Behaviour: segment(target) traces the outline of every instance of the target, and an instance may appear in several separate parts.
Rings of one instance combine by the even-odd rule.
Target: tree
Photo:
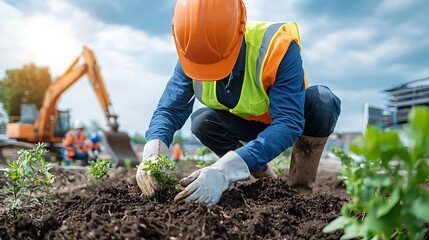
[[[86,127],[87,131],[89,131],[91,133],[102,132],[104,130],[100,123],[97,121],[93,119],[91,120],[90,121],[89,126]]]
[[[0,95],[1,100],[4,104],[4,108],[9,117],[12,116],[20,116],[20,108],[21,104],[35,104],[39,110],[43,102],[44,95],[51,82],[51,76],[47,67],[38,67],[33,64],[28,65],[24,65],[22,68],[18,69],[7,70],[5,78],[1,84],[2,92]]]
[[[130,139],[132,143],[136,144],[140,144],[144,145],[146,142],[145,137],[139,133],[137,132],[135,132],[133,136]]]

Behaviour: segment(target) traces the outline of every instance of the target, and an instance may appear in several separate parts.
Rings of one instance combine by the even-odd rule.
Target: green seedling
[[[423,239],[427,231],[424,225],[429,223],[429,191],[421,187],[429,175],[429,109],[421,107],[411,109],[409,116],[409,124],[406,128],[409,144],[405,145],[396,131],[389,131],[383,132],[371,127],[367,129],[367,133],[356,140],[349,149],[363,158],[356,160],[352,159],[341,150],[334,150],[335,154],[341,159],[343,166],[339,176],[345,184],[347,193],[351,195],[351,201],[343,205],[340,216],[324,228],[324,232],[331,232],[343,228],[344,234],[341,239],[361,238],[366,239]]]
[[[197,149],[195,153],[196,156],[203,157],[208,155],[212,152],[211,151],[209,148],[205,147],[201,147]],[[216,160],[205,161],[201,160],[197,162],[196,167],[199,169],[201,169],[214,163]]]
[[[196,165],[197,168],[200,169],[201,169],[207,166],[205,161],[198,161]]]
[[[201,147],[197,149],[195,153],[198,156],[204,156],[210,154],[210,152],[209,148],[205,147]]]
[[[175,170],[176,164],[165,156],[166,155],[162,155],[157,157],[155,161],[145,160],[144,163],[147,166],[142,170],[149,172],[150,170],[151,175],[156,179],[157,179],[161,187],[160,194],[164,194],[171,195],[176,193],[179,189],[177,183],[177,179],[173,172]]]
[[[131,159],[125,159],[124,162],[124,164],[127,170],[132,170],[132,168]]]
[[[90,167],[89,165],[88,171],[91,175],[94,180],[99,183],[108,173],[111,167],[111,160],[109,159],[99,159],[101,160],[91,161],[90,163]]]
[[[281,156],[273,161],[273,169],[278,177],[282,176],[286,168],[290,166],[290,158],[287,158],[283,156]]]
[[[6,201],[3,203],[11,209],[15,217],[20,217],[24,215],[23,208],[27,206],[31,203],[41,204],[42,218],[45,205],[55,200],[52,193],[53,189],[52,185],[55,179],[55,176],[49,172],[54,165],[51,163],[45,161],[47,150],[45,149],[46,145],[38,143],[33,149],[23,149],[18,152],[19,158],[8,164],[9,168],[4,173],[6,180],[6,188],[1,191],[6,193]]]

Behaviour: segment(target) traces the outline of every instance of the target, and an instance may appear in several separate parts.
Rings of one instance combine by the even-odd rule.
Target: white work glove
[[[246,180],[251,176],[247,165],[241,157],[235,151],[230,151],[222,157],[215,163],[207,167],[205,167],[192,173],[187,177],[181,180],[180,183],[183,187],[187,187],[183,191],[176,195],[173,201],[177,202],[182,200],[186,202],[193,201],[201,202],[210,205],[218,203],[223,192],[233,183],[242,180]]]
[[[151,175],[150,171],[146,171],[142,170],[147,167],[144,162],[150,159],[152,162],[156,161],[157,157],[161,155],[168,155],[168,148],[166,144],[162,141],[158,139],[154,139],[147,142],[144,147],[143,152],[143,159],[139,166],[137,170],[136,177],[136,181],[144,196],[149,198],[153,198],[158,191],[160,191],[160,185],[158,181]]]

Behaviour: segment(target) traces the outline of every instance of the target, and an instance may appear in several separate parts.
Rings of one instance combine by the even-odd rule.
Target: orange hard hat
[[[221,80],[231,73],[239,54],[245,29],[246,19],[246,11],[245,6],[242,0],[178,0],[175,9],[172,24],[172,32],[180,62],[185,73],[191,78],[206,81]]]

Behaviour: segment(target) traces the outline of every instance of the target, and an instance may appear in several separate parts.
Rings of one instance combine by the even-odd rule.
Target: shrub
[[[147,166],[142,170],[146,171],[150,171],[152,176],[156,178],[161,186],[160,194],[164,194],[171,195],[176,193],[179,189],[177,185],[177,179],[173,172],[175,169],[176,165],[173,161],[168,159],[166,155],[161,155],[154,161],[149,160],[145,160],[144,163]]]
[[[429,174],[429,163],[427,158],[429,151],[429,112],[428,108],[416,107],[409,114],[409,124],[406,128],[409,142],[409,147],[404,144],[396,131],[389,131],[383,132],[370,127],[365,135],[358,138],[350,148],[350,150],[361,156],[363,160],[355,161],[340,150],[333,151],[341,160],[345,167],[340,171],[340,177],[345,183],[347,192],[352,197],[350,202],[343,205],[340,216],[323,229],[326,233],[340,229],[344,229],[344,234],[341,239],[359,238],[368,239],[423,239],[427,230],[423,225],[429,222],[429,191],[422,188],[421,184],[425,182]]]
[[[53,164],[45,161],[45,156],[47,152],[45,144],[38,143],[33,149],[23,149],[18,152],[19,158],[11,162],[8,169],[4,173],[6,180],[6,189],[2,190],[6,195],[5,205],[9,207],[12,210],[15,217],[20,217],[24,215],[23,208],[27,206],[31,203],[41,204],[42,208],[42,217],[45,204],[54,201],[53,195],[52,193],[53,189],[52,185],[55,179],[54,175],[49,172],[53,168]]]
[[[111,160],[107,159],[101,159],[99,160],[91,161],[88,170],[92,177],[96,182],[100,182],[108,173],[110,169],[111,165]]]

